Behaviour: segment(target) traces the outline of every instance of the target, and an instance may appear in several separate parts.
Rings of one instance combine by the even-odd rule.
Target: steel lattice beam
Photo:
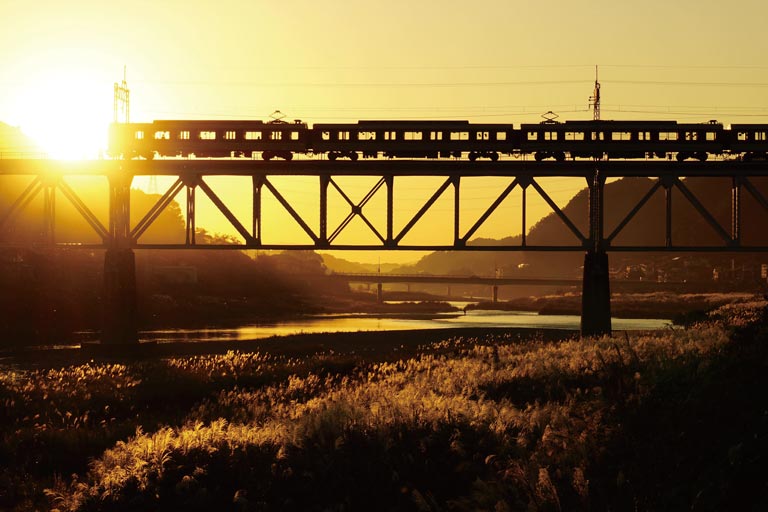
[[[61,162],[42,160],[0,160],[0,175],[30,175],[34,178],[0,217],[0,229],[7,230],[18,216],[41,191],[45,194],[44,234],[49,245],[54,245],[55,192],[59,189],[102,240],[102,244],[84,244],[80,247],[110,247],[116,244],[129,248],[263,249],[412,250],[527,251],[582,251],[589,247],[603,248],[613,252],[659,251],[666,252],[765,252],[768,243],[744,245],[741,234],[745,220],[741,213],[742,190],[746,190],[764,210],[768,211],[768,199],[753,183],[754,178],[768,176],[768,166],[764,163],[723,162],[609,161],[534,162],[522,161],[478,162],[434,161],[429,160],[337,162],[314,160],[287,162],[265,162],[250,160],[192,160]],[[666,191],[665,243],[661,245],[626,246],[616,245],[615,240],[661,188]],[[520,211],[522,233],[520,245],[472,245],[471,240],[519,185],[523,204]],[[605,179],[618,177],[647,177],[655,180],[650,189],[635,203],[607,236],[603,234],[605,187]],[[676,189],[723,241],[722,246],[707,244],[680,247],[672,239],[672,192]],[[528,189],[532,187],[577,240],[549,246],[532,245],[527,235]],[[203,245],[195,237],[198,224],[195,191],[200,188],[241,237],[242,243],[230,245]],[[442,177],[441,184],[397,232],[393,220],[398,204],[393,190],[397,177]],[[510,180],[482,210],[481,214],[465,233],[460,231],[462,189],[466,182],[465,177],[506,177]],[[404,239],[451,186],[453,209],[450,222],[444,224],[452,241],[444,244],[404,244]],[[308,236],[311,243],[270,243],[261,237],[266,213],[261,206],[265,188]],[[681,178],[732,178],[730,231],[726,229]],[[316,176],[320,206],[319,225],[315,226],[300,214],[289,199],[281,193],[274,179],[281,176]],[[186,235],[183,243],[142,243],[141,238],[182,190],[186,190]],[[215,176],[247,176],[253,179],[252,225],[250,231],[232,214],[231,199],[216,193],[205,178]],[[593,211],[578,212],[579,217],[557,205],[539,179],[552,176],[581,178],[587,180]],[[108,176],[110,183],[110,229],[104,227],[86,202],[60,176],[69,175]],[[130,225],[130,183],[138,175],[176,176],[176,180],[136,224]],[[378,243],[336,244],[355,217],[359,217],[376,239]],[[336,178],[351,175],[377,178],[361,201],[355,202]],[[334,189],[351,210],[333,230],[328,224],[328,188]],[[386,217],[386,229],[377,228],[372,220],[371,199],[383,189],[386,196],[385,212],[378,212]],[[587,235],[579,229],[578,225],[588,225]],[[13,241],[7,236],[3,244],[12,245]]]

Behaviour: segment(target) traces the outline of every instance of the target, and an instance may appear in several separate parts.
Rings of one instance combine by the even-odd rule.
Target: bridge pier
[[[379,303],[383,303],[383,284],[381,283],[377,283],[377,302]]]
[[[582,292],[581,330],[581,336],[599,336],[612,333],[608,255],[605,248],[603,228],[604,224],[604,195],[605,177],[597,167],[593,174],[587,177],[587,182],[589,190],[589,239],[585,241],[588,247],[585,254],[583,271]]]
[[[498,301],[498,285],[493,285],[492,288],[492,301],[493,303],[497,303]]]
[[[109,176],[110,190],[110,222],[108,246],[105,254],[104,273],[103,320],[101,344],[114,347],[118,345],[138,347],[137,316],[137,293],[135,255],[131,248],[130,205],[130,188],[132,181],[132,175],[124,173],[116,173]]]
[[[102,344],[119,345],[133,344],[138,343],[135,257],[133,250],[111,248],[106,251],[104,270],[104,288]]]
[[[608,256],[606,251],[598,251],[590,250],[585,253],[582,290],[581,336],[599,336],[611,333],[611,312]]]

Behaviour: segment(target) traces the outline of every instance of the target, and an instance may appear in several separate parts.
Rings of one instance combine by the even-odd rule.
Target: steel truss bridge
[[[585,252],[582,303],[582,333],[587,334],[610,332],[610,299],[607,252],[665,251],[670,252],[768,252],[768,237],[758,244],[742,242],[742,225],[752,220],[741,217],[742,197],[747,193],[768,213],[768,199],[752,181],[768,175],[768,164],[761,162],[716,161],[711,162],[631,161],[594,161],[534,162],[519,160],[480,162],[449,160],[373,160],[352,162],[319,160],[265,161],[242,159],[194,159],[63,161],[57,160],[0,160],[0,176],[29,176],[29,184],[0,216],[0,246],[15,246],[11,232],[14,221],[36,197],[43,196],[43,225],[35,246],[105,248],[105,325],[102,339],[109,343],[128,343],[136,341],[135,314],[135,267],[133,251],[137,249],[369,250],[564,251]],[[470,241],[511,193],[519,188],[521,196],[520,226],[510,227],[510,234],[522,233],[520,245],[493,244],[473,245]],[[641,177],[652,179],[652,185],[610,232],[605,231],[605,185],[608,178]],[[616,240],[655,194],[665,195],[664,243],[656,245],[621,245]],[[530,193],[542,199],[572,235],[570,242],[553,245],[528,244],[527,203]],[[673,238],[672,191],[689,203],[716,234],[719,242],[677,246]],[[444,222],[452,231],[451,242],[440,244],[406,243],[405,239],[444,194],[453,194],[452,215]],[[468,229],[462,230],[462,184],[475,177],[504,178],[506,183]],[[403,226],[395,226],[394,213],[400,210],[394,182],[403,177],[435,177],[440,184]],[[197,243],[197,201],[204,195],[240,235],[240,242],[221,244]],[[731,222],[724,226],[711,211],[686,185],[685,177],[730,179]],[[589,192],[589,206],[578,218],[570,217],[559,207],[540,181],[552,177],[582,178]],[[268,192],[304,232],[309,243],[268,243],[262,235],[262,227],[269,218],[262,205]],[[99,243],[57,242],[55,226],[57,195],[63,196],[98,235]],[[145,243],[141,238],[180,194],[185,198],[185,240],[174,243]],[[281,176],[316,177],[319,212],[315,223],[304,217],[276,183]],[[140,220],[132,224],[130,191],[134,178],[142,176],[171,176],[173,183],[147,212],[141,212]],[[247,226],[234,214],[231,199],[219,195],[207,181],[215,176],[238,176],[251,178],[251,189],[238,194],[238,202],[247,194],[252,204],[252,222]],[[107,179],[108,196],[100,200],[109,204],[108,220],[104,222],[66,179],[71,176],[95,176]],[[360,201],[354,201],[344,189],[341,176],[369,176],[374,183]],[[338,243],[354,219],[360,219],[371,232],[376,243]],[[329,190],[342,197],[348,211],[340,223],[331,224],[329,214]],[[382,226],[372,220],[376,214],[386,219]],[[384,207],[371,199],[384,195]],[[371,208],[384,208],[374,213]]]

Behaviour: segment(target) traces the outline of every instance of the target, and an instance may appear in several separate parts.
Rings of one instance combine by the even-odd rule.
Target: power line
[[[575,84],[582,85],[591,81],[579,79],[580,80],[532,80],[510,81],[462,82],[446,82],[442,81],[436,82],[269,82],[247,81],[183,81],[179,80],[169,81],[159,81],[155,80],[147,81],[134,81],[138,83],[160,85],[222,87],[295,87],[318,88],[390,88],[394,87],[398,88],[409,87],[417,88],[426,87],[445,88],[480,87],[562,85],[571,85]]]
[[[768,82],[716,82],[694,81],[671,81],[649,80],[609,80],[609,84],[632,85],[645,85],[668,86],[684,86],[727,87],[736,87],[757,88],[768,87]]]

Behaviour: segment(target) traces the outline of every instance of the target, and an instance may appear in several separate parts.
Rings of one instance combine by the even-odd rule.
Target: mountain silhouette
[[[580,277],[583,263],[583,252],[512,252],[438,251],[426,256],[414,265],[401,267],[398,272],[449,275],[493,275],[497,271],[508,277],[515,276],[561,278]],[[707,268],[706,273],[709,278],[714,267],[755,266],[768,258],[757,254],[727,254],[723,253],[693,254],[682,251],[678,253],[641,253],[616,251],[610,254],[611,267],[615,269],[638,265],[659,266],[676,266],[684,264]],[[664,190],[661,186],[612,241],[612,246],[664,246],[666,237],[666,202]],[[725,245],[724,240],[676,186],[672,191],[672,241],[675,246]],[[647,178],[622,178],[605,185],[605,236],[609,236],[653,186],[656,180]],[[731,178],[688,177],[681,182],[701,203],[727,234],[731,233]],[[768,219],[768,213],[746,189],[742,187],[741,202],[741,238],[744,245],[768,246],[768,234],[764,228]],[[574,244],[575,236],[553,211],[531,227],[527,237],[527,244],[545,246]],[[585,188],[574,196],[562,210],[585,237],[588,232],[588,192]],[[521,237],[517,236],[498,240],[472,240],[470,245],[499,244],[520,245]],[[750,178],[750,182],[764,197],[768,192],[768,178]]]

